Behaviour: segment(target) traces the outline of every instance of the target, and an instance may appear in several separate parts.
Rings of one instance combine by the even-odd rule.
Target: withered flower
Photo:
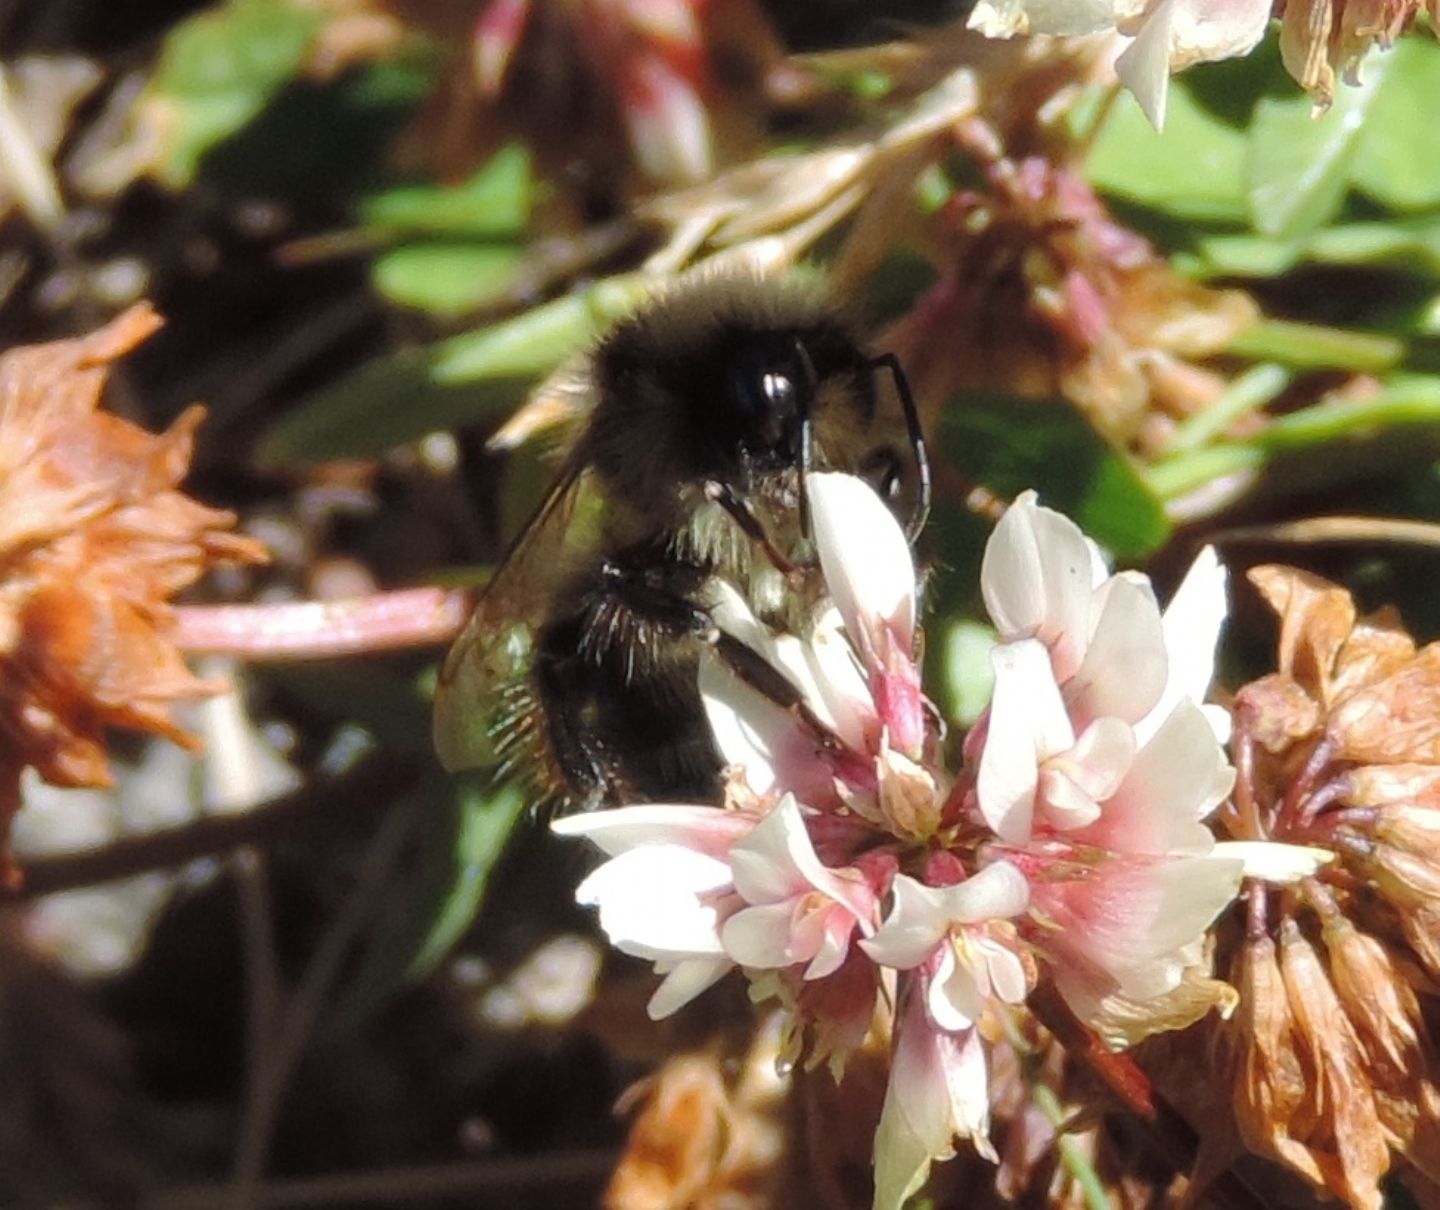
[[[957,194],[936,222],[950,259],[939,280],[889,337],[918,389],[933,400],[974,388],[1005,391],[1025,397],[1067,397],[1110,439],[1145,449],[1161,445],[1175,421],[1203,408],[1224,390],[1224,379],[1197,364],[1223,347],[1257,315],[1253,303],[1238,291],[1218,291],[1182,279],[1146,241],[1117,222],[1077,172],[1039,156],[1020,160],[993,158],[987,165],[987,190]],[[983,157],[987,150],[977,143],[970,149]]]
[[[141,305],[86,337],[15,349],[0,357],[0,876],[13,886],[19,876],[2,844],[18,802],[21,772],[31,766],[46,780],[61,786],[102,786],[109,783],[104,732],[114,726],[148,731],[191,746],[195,741],[170,718],[170,702],[222,688],[194,678],[167,637],[169,599],[218,561],[260,562],[266,555],[260,543],[230,533],[234,515],[205,507],[178,490],[204,410],[193,406],[158,436],[97,408],[112,363],[157,328],[160,319]]]
[[[1328,107],[1333,100],[1337,72],[1350,83],[1357,83],[1360,63],[1368,49],[1376,43],[1388,48],[1415,17],[1422,6],[1422,0],[1282,0],[1280,45],[1285,68],[1311,95],[1319,107]],[[1423,0],[1433,29],[1440,29],[1440,1]]]
[[[1270,566],[1253,569],[1249,577],[1281,619],[1278,671],[1241,689],[1235,703],[1236,800],[1222,819],[1237,840],[1280,840],[1329,849],[1335,860],[1316,875],[1281,893],[1250,885],[1243,939],[1227,947],[1219,968],[1241,992],[1241,1009],[1230,1022],[1217,1026],[1221,1052],[1228,1056],[1237,1126],[1246,1146],[1355,1206],[1381,1206],[1381,1181],[1393,1168],[1421,1198],[1440,1193],[1440,1070],[1422,1006],[1440,970],[1440,645],[1418,648],[1395,618],[1360,618],[1348,592],[1304,571]]]

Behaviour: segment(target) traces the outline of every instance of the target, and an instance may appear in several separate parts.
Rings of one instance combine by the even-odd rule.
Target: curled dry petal
[[[205,507],[179,491],[203,409],[191,408],[159,436],[97,409],[112,363],[153,331],[159,322],[152,310],[140,305],[87,337],[12,350],[0,359],[0,868],[4,868],[3,832],[18,801],[18,775],[28,765],[56,785],[108,785],[105,732],[108,727],[138,728],[190,745],[193,741],[169,716],[173,700],[212,694],[221,686],[193,678],[170,640],[169,599],[219,561],[258,562],[265,557],[260,544],[230,533],[234,515]]]

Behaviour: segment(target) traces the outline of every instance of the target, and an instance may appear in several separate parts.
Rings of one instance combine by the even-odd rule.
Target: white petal
[[[910,548],[898,521],[871,487],[858,477],[837,473],[811,473],[806,479],[816,544],[826,585],[856,646],[872,643],[877,621],[887,624],[907,650],[913,640],[916,605],[916,576]]]
[[[1075,740],[1053,673],[1048,652],[1038,640],[1022,640],[997,646],[992,655],[996,678],[985,744],[976,781],[980,810],[992,830],[1009,843],[1024,843],[1030,836],[1041,760],[1070,748]]]
[[[902,970],[911,969],[925,961],[948,931],[950,920],[939,892],[904,874],[896,874],[892,883],[893,900],[889,914],[873,936],[860,942],[862,949],[879,964]]]
[[[1160,0],[1146,17],[1136,33],[1133,42],[1116,58],[1115,71],[1121,82],[1133,93],[1143,112],[1157,130],[1163,129],[1166,113],[1170,67],[1173,11],[1178,0]]]
[[[867,954],[878,963],[897,969],[910,969],[921,964],[953,925],[1013,918],[1024,911],[1029,901],[1029,884],[1019,869],[1007,861],[996,861],[963,882],[945,887],[929,887],[906,875],[897,874],[892,882],[893,898],[890,914],[872,938],[859,942]]]
[[[1171,20],[1170,65],[1173,72],[1197,62],[1205,62],[1247,54],[1258,44],[1268,28],[1272,7],[1270,0],[1178,0],[1173,9]]]
[[[661,843],[680,845],[716,856],[722,855],[734,842],[752,829],[755,821],[740,814],[702,805],[654,803],[564,816],[551,821],[551,831],[561,836],[586,838],[608,855],[614,856],[641,845]]]
[[[697,682],[712,735],[725,764],[743,769],[750,790],[763,795],[775,786],[777,755],[799,739],[799,723],[795,717],[742,680],[709,649],[701,653]]]
[[[707,895],[729,887],[732,875],[726,863],[682,846],[655,844],[632,849],[606,862],[583,881],[575,893],[578,903],[598,906],[601,926],[614,946],[623,952],[651,960],[722,955],[717,912]]]
[[[938,889],[942,909],[949,920],[959,923],[979,923],[990,920],[1010,919],[1026,910],[1030,893],[1029,882],[1017,867],[1007,861],[995,861],[961,883]]]
[[[1106,804],[1102,818],[1079,838],[1122,853],[1152,855],[1208,853],[1213,846],[1213,833],[1200,822],[1228,795],[1236,776],[1201,709],[1182,700],[1155,736],[1138,752],[1125,781]]]
[[[795,908],[794,900],[783,900],[743,909],[727,919],[721,931],[721,939],[726,953],[741,966],[757,969],[775,969],[787,966],[801,959],[792,953],[792,925]]]
[[[1115,25],[1117,4],[1113,0],[979,0],[971,10],[966,26],[989,37],[1009,37],[1017,34],[1040,33],[1063,35],[1078,35],[1096,32]]]
[[[1052,649],[1056,678],[1062,681],[1074,673],[1082,658],[1089,631],[1091,593],[1098,581],[1095,573],[1104,571],[1094,547],[1073,522],[1055,511],[1037,505],[1034,492],[1025,492],[1007,509],[987,543],[982,561],[981,584],[985,604],[1003,639],[1038,637]]]
[[[1013,949],[985,937],[979,937],[971,941],[985,957],[992,993],[1005,1003],[1015,1005],[1022,1003],[1029,993],[1029,982],[1025,966],[1019,955]]]
[[[1213,678],[1216,648],[1228,613],[1226,590],[1228,574],[1213,547],[1207,545],[1198,555],[1164,612],[1162,624],[1168,663],[1168,674],[1164,690],[1146,718],[1136,725],[1142,745],[1168,716],[1179,701],[1187,698],[1197,704],[1203,704]]]
[[[958,961],[954,945],[945,948],[928,990],[927,1007],[931,1020],[937,1028],[954,1033],[970,1028],[979,1017],[984,1007],[984,996],[977,985],[974,973],[968,966]]]
[[[1148,577],[1123,574],[1110,577],[1093,596],[1092,609],[1097,614],[1083,661],[1072,679],[1065,684],[1065,699],[1082,719],[1089,720],[1110,716],[1133,724],[1150,711],[1166,686],[1168,658],[1160,610]]]
[[[647,1013],[652,1020],[660,1020],[672,1014],[722,978],[735,965],[727,958],[712,959],[686,959],[675,964],[647,1003]]]
[[[1239,859],[1243,864],[1245,878],[1258,879],[1277,884],[1294,884],[1305,878],[1314,876],[1320,869],[1334,861],[1336,856],[1335,852],[1323,848],[1262,841],[1242,842],[1231,841],[1216,843],[1213,856]]]
[[[979,1153],[993,1159],[988,1139],[988,1087],[984,1050],[976,1030],[969,1030],[958,1036],[939,1032],[929,1024],[921,997],[911,995],[898,1027],[889,1081],[875,1138],[874,1163],[875,1182],[873,1210],[900,1210],[908,1198],[922,1187],[932,1161],[951,1158],[956,1136],[971,1136]]]

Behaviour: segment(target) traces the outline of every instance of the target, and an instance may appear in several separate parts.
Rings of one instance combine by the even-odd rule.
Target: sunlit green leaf
[[[608,279],[507,320],[425,347],[402,350],[373,362],[302,401],[298,408],[269,429],[256,451],[261,463],[273,466],[346,457],[372,456],[431,432],[500,417],[520,404],[535,381],[581,350],[647,296],[649,286],[639,275]]]
[[[229,0],[180,23],[167,38],[144,102],[165,140],[158,172],[168,184],[179,187],[189,183],[205,153],[256,117],[273,95],[298,72],[311,40],[325,19],[321,8],[288,0]]]
[[[1156,550],[1167,538],[1170,528],[1161,503],[1144,482],[1128,457],[1102,439],[1069,404],[978,394],[951,399],[941,415],[940,444],[949,462],[963,475],[1009,499],[1029,487],[1038,491],[1043,502],[1071,516],[1086,532],[1123,559],[1140,557]]]
[[[1098,189],[1184,218],[1243,222],[1247,215],[1245,184],[1246,140],[1244,134],[1195,102],[1182,80],[1171,84],[1165,131],[1157,134],[1136,104],[1113,105],[1094,145],[1087,167],[1089,178]]]
[[[372,270],[377,289],[395,304],[424,310],[443,318],[460,317],[505,296],[525,255],[521,245],[432,243],[405,244],[378,255]]]
[[[529,220],[535,189],[528,152],[520,146],[510,146],[496,153],[467,182],[454,186],[419,184],[392,187],[361,202],[361,218],[366,226],[401,235],[424,235],[457,238],[495,238],[520,235]]]
[[[963,620],[952,624],[943,634],[944,676],[941,684],[947,695],[947,717],[957,725],[972,726],[990,702],[994,685],[994,670],[989,656],[995,641],[995,631],[990,627],[977,621]]]
[[[1258,233],[1275,238],[1291,238],[1313,231],[1336,215],[1349,187],[1351,164],[1360,135],[1384,74],[1380,63],[1371,59],[1362,84],[1340,88],[1329,111],[1315,116],[1313,102],[1302,91],[1288,97],[1264,97],[1256,106],[1248,138],[1247,191],[1251,221]]]
[[[1389,369],[1398,363],[1406,353],[1405,342],[1392,336],[1279,319],[1261,319],[1237,335],[1228,345],[1227,352],[1250,358],[1271,360],[1296,368],[1340,368],[1372,373]]]
[[[1352,168],[1354,186],[1381,203],[1400,209],[1416,209],[1440,205],[1440,123],[1435,120],[1440,111],[1440,47],[1432,38],[1404,38],[1388,53],[1368,57],[1365,68],[1367,73],[1381,61],[1386,61],[1385,75],[1356,148]]]
[[[557,367],[566,358],[584,348],[644,299],[650,287],[638,274],[607,279],[502,322],[451,339],[437,347],[434,368],[435,381],[451,385],[490,379],[543,374]]]

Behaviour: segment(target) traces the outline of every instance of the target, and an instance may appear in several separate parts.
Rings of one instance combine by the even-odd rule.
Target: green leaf
[[[427,434],[505,415],[522,401],[534,381],[529,375],[505,379],[453,384],[439,383],[434,372],[440,346],[404,349],[370,363],[302,400],[296,409],[271,426],[257,446],[256,459],[263,467],[272,468],[351,457],[372,457]]]
[[[256,450],[260,464],[271,467],[339,458],[373,456],[431,432],[500,417],[520,404],[535,380],[593,342],[596,337],[645,298],[650,286],[639,274],[608,279],[514,317],[433,345],[403,350],[381,358],[309,397],[268,431]]]
[[[143,102],[163,133],[164,146],[158,169],[162,181],[177,188],[190,183],[205,153],[251,121],[281,87],[298,73],[311,40],[325,19],[322,8],[286,0],[231,0],[181,22],[168,36]]]
[[[1286,320],[1261,319],[1237,335],[1226,348],[1227,353],[1247,358],[1270,360],[1295,368],[1340,368],[1372,373],[1391,369],[1405,356],[1406,348],[1404,341],[1391,336]]]
[[[1440,375],[1397,375],[1384,389],[1365,399],[1331,398],[1275,420],[1250,439],[1218,443],[1156,463],[1145,472],[1150,488],[1169,500],[1222,477],[1265,468],[1272,479],[1282,466],[1289,481],[1314,488],[1317,482],[1329,488],[1342,479],[1352,480],[1382,470],[1391,474],[1401,462],[1433,459],[1440,444]]]
[[[988,705],[993,694],[994,672],[990,657],[996,637],[993,627],[972,620],[962,620],[952,624],[943,636],[944,674],[940,683],[947,696],[946,715],[953,723],[967,727],[975,723]]]
[[[649,283],[639,275],[625,275],[604,280],[479,331],[454,337],[437,347],[434,368],[435,381],[450,385],[524,375],[539,376],[556,368],[568,357],[589,345],[611,325],[634,309],[649,293]]]
[[[522,234],[529,220],[535,189],[529,154],[523,147],[514,144],[499,151],[469,180],[457,186],[418,184],[393,187],[361,201],[361,219],[366,226],[402,236],[435,236],[455,238],[500,238]]]
[[[1100,437],[1067,403],[986,395],[967,395],[950,400],[941,415],[940,447],[957,472],[1009,498],[1034,487],[1044,503],[1071,516],[1089,535],[1124,560],[1145,556],[1164,544],[1170,529],[1161,501],[1148,487],[1130,460]]]
[[[1196,104],[1182,80],[1171,83],[1165,131],[1157,134],[1136,104],[1114,104],[1092,148],[1087,167],[1089,178],[1097,189],[1183,218],[1240,223],[1246,220],[1245,168],[1246,140],[1243,134],[1214,114]]]
[[[1308,259],[1327,263],[1388,266],[1432,277],[1440,276],[1440,216],[1415,219],[1343,224],[1317,231],[1305,244]]]
[[[1401,211],[1440,206],[1440,124],[1435,119],[1440,112],[1440,45],[1430,38],[1403,38],[1382,59],[1388,60],[1385,75],[1356,148],[1351,172],[1355,187],[1377,201]],[[1367,73],[1382,58],[1373,55],[1366,62]]]
[[[518,245],[428,243],[402,245],[378,256],[371,271],[378,291],[395,304],[422,309],[442,318],[458,318],[505,297],[524,258],[524,250]]]
[[[1384,74],[1378,61],[1371,59],[1363,84],[1338,89],[1333,106],[1322,115],[1312,116],[1313,104],[1302,92],[1286,98],[1263,97],[1256,106],[1249,134],[1247,164],[1249,212],[1254,229],[1268,237],[1290,239],[1313,231],[1337,215],[1349,186],[1351,165],[1360,135]]]
[[[419,791],[429,800],[416,869],[412,872],[403,904],[391,912],[364,955],[347,990],[340,996],[337,1014],[342,1028],[360,1023],[399,989],[421,980],[434,971],[478,915],[491,874],[527,804],[526,795],[514,785],[495,786],[489,772],[452,779],[436,771]]]

